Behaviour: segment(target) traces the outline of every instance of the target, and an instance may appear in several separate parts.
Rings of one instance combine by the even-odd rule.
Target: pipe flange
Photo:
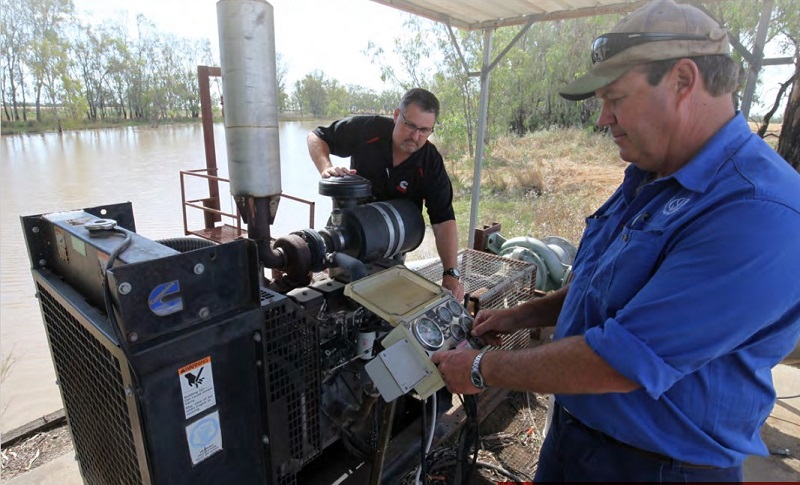
[[[567,239],[557,236],[548,236],[542,239],[543,243],[549,246],[554,246],[561,249],[566,257],[566,260],[559,255],[559,259],[561,259],[563,264],[570,265],[574,262],[577,252],[577,248]]]
[[[286,274],[285,278],[289,279],[289,283],[295,287],[308,285],[311,281],[311,252],[304,239],[297,235],[293,234],[289,234],[276,240],[273,246],[274,248],[282,251],[286,260],[286,266],[282,269]]]
[[[309,251],[310,265],[311,271],[316,272],[322,271],[325,267],[325,263],[326,245],[324,240],[318,232],[310,229],[306,229],[290,233],[303,239]]]

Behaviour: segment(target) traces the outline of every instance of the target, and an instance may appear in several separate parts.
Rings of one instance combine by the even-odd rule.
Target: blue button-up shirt
[[[556,338],[582,334],[590,347],[620,373],[642,386],[633,392],[592,395],[557,395],[557,400],[584,423],[625,443],[691,463],[726,467],[741,464],[747,455],[768,453],[759,433],[776,400],[770,370],[792,350],[800,335],[800,175],[750,130],[742,115],[727,123],[688,164],[672,175],[651,181],[648,174],[632,165],[627,168],[622,185],[596,213],[589,217],[573,269],[574,275],[556,330]]]

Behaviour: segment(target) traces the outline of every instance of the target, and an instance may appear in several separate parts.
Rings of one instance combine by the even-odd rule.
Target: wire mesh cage
[[[509,308],[524,302],[534,297],[536,273],[536,266],[526,262],[471,249],[461,249],[458,254],[459,269],[463,286],[470,299],[469,305],[472,310]],[[440,259],[417,267],[414,271],[434,282],[441,284],[443,269]],[[509,338],[505,338],[502,348],[520,348],[528,345],[530,337],[528,330],[521,330]]]

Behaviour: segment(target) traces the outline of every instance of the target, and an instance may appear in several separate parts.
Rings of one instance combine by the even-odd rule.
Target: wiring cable
[[[426,436],[424,432],[426,425],[425,423],[428,399],[423,402],[422,422],[423,434],[422,438],[424,444],[421,448],[421,457],[420,466],[418,467],[414,483],[418,485],[420,484],[420,477],[422,477],[423,483],[427,483],[427,475],[426,464],[428,455],[432,446],[436,426],[437,408],[437,393],[434,392],[432,396],[431,415],[431,422],[430,429],[427,435],[427,443],[425,440]]]
[[[454,484],[471,483],[473,473],[476,467],[478,453],[480,446],[479,423],[477,409],[477,399],[475,395],[469,395],[463,396],[459,395],[462,402],[462,407],[466,415],[466,420],[460,432],[457,449],[456,462],[457,460]],[[472,453],[472,460],[468,459],[469,452]]]
[[[132,238],[131,232],[115,226],[111,231],[115,235],[121,235],[125,239],[110,253],[104,269],[102,283],[103,287],[105,310],[115,336],[121,349],[130,365],[131,360],[131,353],[117,318],[113,303],[113,297],[108,279],[108,271],[112,269],[114,264],[117,259],[128,247],[131,244]],[[133,366],[127,365],[131,375],[134,387],[138,388],[139,384],[139,378]]]

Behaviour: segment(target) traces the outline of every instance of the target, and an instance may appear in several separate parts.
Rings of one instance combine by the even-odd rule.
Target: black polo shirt
[[[422,147],[397,167],[393,167],[392,154],[392,132],[395,124],[391,118],[380,116],[355,116],[336,121],[327,127],[319,127],[313,132],[329,145],[331,154],[341,157],[350,157],[350,168],[355,169],[359,175],[369,180],[372,185],[373,198],[377,201],[404,198],[414,201],[421,211],[424,202],[432,225],[455,219],[452,203],[453,193],[452,186],[441,156],[435,146],[428,141]]]

